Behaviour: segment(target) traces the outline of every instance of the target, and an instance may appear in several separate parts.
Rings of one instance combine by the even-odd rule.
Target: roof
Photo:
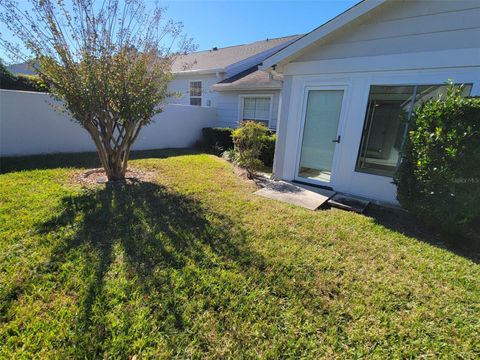
[[[27,62],[23,62],[23,63],[14,64],[7,66],[7,68],[11,73],[15,74],[34,75],[35,71],[33,67],[28,63]]]
[[[286,45],[290,42],[300,37],[302,35],[292,35],[278,38],[262,40],[247,44],[209,50],[196,52],[182,56],[173,64],[172,69],[173,73],[186,72],[213,72],[225,70],[229,66],[277,47],[280,49],[282,45]],[[261,58],[259,62],[264,61]],[[269,55],[268,53],[265,57]]]
[[[273,66],[290,61],[315,43],[348,24],[388,1],[389,0],[363,0],[339,15],[313,30],[292,42],[287,46],[281,49],[264,60],[260,67],[261,70],[265,70]]]
[[[217,91],[238,90],[264,90],[281,89],[282,85],[282,81],[278,79],[273,78],[272,75],[265,71],[258,70],[258,66],[254,66],[231,77],[221,81],[213,86],[213,89]]]

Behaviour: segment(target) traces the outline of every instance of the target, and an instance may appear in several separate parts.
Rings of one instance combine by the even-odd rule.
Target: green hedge
[[[15,75],[10,72],[4,65],[0,63],[0,88],[10,90],[30,91],[39,92],[47,92],[48,90],[46,86],[42,85],[39,77],[35,75]]]
[[[233,129],[229,128],[202,128],[202,147],[208,151],[212,151],[219,154],[224,151],[231,149],[233,149],[233,142],[232,135]]]
[[[232,136],[233,130],[232,128],[202,128],[202,139],[201,144],[202,148],[210,152],[220,154],[225,151],[230,150],[234,148],[233,140]],[[273,166],[273,162],[275,147],[276,136],[274,131],[268,130],[267,135],[263,137],[263,144],[260,156],[260,159],[264,165],[269,167]]]
[[[414,112],[413,124],[403,151],[403,159],[395,178],[398,189],[398,199],[402,206],[433,226],[454,235],[457,240],[469,238],[477,248],[480,244],[480,98],[462,98],[460,89],[452,87],[445,99],[426,102]]]
[[[274,156],[276,139],[276,135],[273,133],[269,134],[271,135],[264,136],[263,140],[263,144],[260,155],[260,159],[263,163],[264,165],[268,167],[272,167],[273,165]]]

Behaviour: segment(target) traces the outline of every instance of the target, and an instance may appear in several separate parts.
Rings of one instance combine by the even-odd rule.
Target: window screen
[[[269,118],[270,120],[271,101],[270,97],[243,97],[243,109],[242,120],[250,120],[264,122],[268,127]]]
[[[190,87],[189,91],[190,95],[190,105],[199,106],[203,105],[202,104],[202,82],[200,81],[191,81],[190,83]]]

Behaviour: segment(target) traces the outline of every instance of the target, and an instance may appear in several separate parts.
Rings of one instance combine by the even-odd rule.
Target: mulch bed
[[[155,172],[151,171],[145,171],[137,169],[128,169],[125,175],[125,180],[115,181],[109,183],[103,168],[96,168],[94,169],[90,169],[86,171],[78,172],[74,173],[70,180],[74,183],[84,185],[113,184],[117,182],[131,184],[141,182],[147,182],[152,181],[155,177]]]

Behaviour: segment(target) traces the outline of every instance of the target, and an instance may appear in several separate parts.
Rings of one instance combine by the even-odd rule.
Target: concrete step
[[[348,211],[351,211],[359,213],[363,213],[367,207],[370,201],[353,196],[349,196],[337,193],[327,201],[327,204],[332,207]]]

